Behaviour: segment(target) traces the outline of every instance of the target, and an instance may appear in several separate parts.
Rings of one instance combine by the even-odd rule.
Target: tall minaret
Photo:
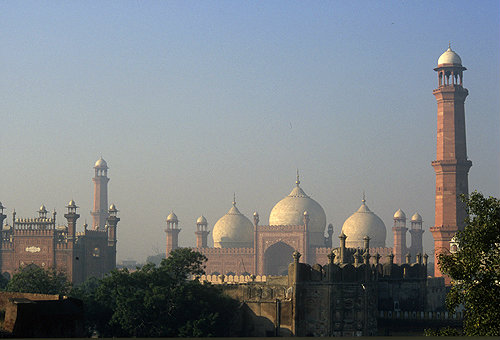
[[[463,71],[467,69],[462,66],[461,58],[450,47],[438,58],[438,66],[434,69],[438,74],[438,88],[433,91],[437,101],[437,145],[436,160],[431,163],[436,173],[435,224],[430,229],[434,239],[435,265],[435,277],[443,276],[437,264],[439,254],[449,252],[450,241],[456,232],[463,229],[466,212],[460,197],[461,194],[468,194],[468,172],[473,163],[467,159],[466,144],[465,114],[464,103],[469,91],[463,87]],[[445,282],[449,284],[449,279],[445,277]]]
[[[95,176],[92,180],[94,184],[94,199],[93,210],[91,214],[93,221],[93,229],[100,230],[105,230],[106,221],[108,217],[108,193],[107,186],[109,179],[107,176],[107,171],[108,169],[106,161],[101,157],[99,160],[97,160],[94,167],[95,171]]]

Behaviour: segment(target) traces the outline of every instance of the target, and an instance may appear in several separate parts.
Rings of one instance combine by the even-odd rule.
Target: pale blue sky
[[[173,208],[181,222],[180,245],[194,245],[195,218],[204,213],[211,227],[229,208],[235,191],[239,209],[249,217],[256,209],[265,224],[272,206],[293,189],[296,168],[300,169],[303,189],[322,205],[337,236],[345,219],[358,208],[365,189],[369,207],[383,219],[388,229],[387,245],[392,245],[392,214],[400,207],[409,215],[417,210],[423,217],[426,230],[423,246],[432,250],[432,238],[428,229],[434,218],[434,172],[429,163],[435,158],[436,103],[432,91],[438,83],[433,67],[450,42],[467,68],[463,83],[470,93],[466,103],[468,154],[473,163],[469,177],[470,189],[500,197],[500,99],[499,1],[416,1],[267,1],[263,2],[223,1],[83,1],[4,1],[0,3],[0,107],[2,175],[0,181],[0,199],[10,213],[15,207],[20,217],[32,217],[41,203],[58,210],[61,224],[65,204],[73,198],[80,207],[80,226],[91,217],[93,163],[102,154],[110,168],[109,195],[120,211],[118,258],[142,259],[158,250],[164,251],[164,219]]]

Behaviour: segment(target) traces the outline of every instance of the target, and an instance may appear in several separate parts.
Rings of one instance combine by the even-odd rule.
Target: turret
[[[5,220],[7,216],[4,214],[4,210],[5,208],[0,201],[0,249],[2,248],[3,238],[3,232],[4,220]]]
[[[328,236],[326,237],[325,238],[325,247],[329,248],[333,247],[332,241],[333,231],[333,225],[331,224],[329,224],[327,228],[327,232]]]
[[[342,264],[347,263],[346,258],[346,240],[347,236],[343,233],[342,232],[339,236],[340,244],[340,264]]]
[[[404,212],[399,208],[393,216],[394,221],[394,225],[392,229],[394,238],[394,246],[393,250],[396,264],[402,264],[404,259],[404,255],[407,251],[406,242],[406,234],[407,230],[406,225],[406,216]]]
[[[73,244],[73,246],[75,242],[76,230],[76,224],[77,220],[80,216],[77,212],[77,208],[78,208],[74,200],[70,200],[67,206],[66,205],[67,211],[67,213],[63,216],[66,218],[68,226],[68,243]]]
[[[167,216],[166,223],[167,225],[165,230],[166,234],[166,256],[168,257],[171,251],[177,249],[178,247],[178,235],[180,231],[178,227],[178,223],[179,223],[178,219],[174,212],[172,212]]]
[[[92,180],[94,184],[94,195],[93,210],[91,214],[93,221],[93,229],[98,230],[104,230],[106,222],[108,215],[108,191],[107,186],[109,179],[107,176],[107,170],[109,169],[105,160],[101,157],[100,159],[96,161],[94,168],[95,172],[95,176]]]
[[[196,224],[196,233],[195,231],[196,239],[196,244],[197,248],[206,248],[207,246],[207,237],[210,231],[207,230],[207,222],[206,218],[202,215],[197,219]]]
[[[112,247],[116,246],[117,238],[116,231],[117,233],[117,225],[120,220],[117,216],[118,211],[115,205],[111,204],[108,211],[109,217],[108,216],[107,220],[108,242],[108,246]]]
[[[415,255],[423,252],[423,246],[422,242],[423,236],[424,231],[422,227],[422,217],[416,212],[412,217],[410,223],[411,223],[411,227],[409,231],[411,236],[411,240],[410,253],[413,256],[417,256]]]

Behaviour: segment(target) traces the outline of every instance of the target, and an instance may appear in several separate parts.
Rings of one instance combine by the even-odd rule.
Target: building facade
[[[0,243],[0,272],[9,279],[21,266],[35,265],[45,268],[52,268],[65,273],[70,281],[74,283],[80,283],[90,277],[101,277],[116,267],[117,225],[120,219],[117,215],[118,211],[113,203],[107,210],[102,204],[107,204],[107,164],[102,158],[96,162],[94,169],[97,176],[93,179],[95,184],[94,209],[92,216],[94,220],[94,228],[88,229],[87,223],[83,225],[83,231],[77,233],[77,222],[80,217],[76,203],[72,200],[68,203],[64,217],[66,221],[66,225],[59,225],[56,219],[57,215],[55,211],[50,214],[43,204],[38,211],[38,216],[30,218],[19,218],[14,210],[11,224],[5,223],[7,217],[4,213],[4,207],[0,202],[0,225],[3,226]]]
[[[333,226],[326,226],[326,215],[320,204],[308,196],[300,186],[298,174],[296,184],[291,193],[276,204],[271,211],[269,218],[269,225],[261,225],[258,212],[253,213],[253,222],[240,212],[234,199],[230,210],[216,222],[211,232],[206,219],[203,215],[197,219],[195,231],[197,242],[195,250],[207,256],[206,270],[207,274],[242,275],[282,275],[287,273],[290,255],[296,251],[300,252],[304,262],[311,264],[318,263],[324,266],[327,262],[327,255],[332,252]],[[394,254],[396,263],[404,263],[406,254],[414,257],[422,252],[422,217],[416,212],[411,219],[412,242],[410,246],[406,246],[406,216],[400,208],[394,216],[394,231],[395,247],[386,247],[386,227],[382,220],[369,209],[364,198],[360,208],[343,223],[341,238],[345,241],[346,254],[354,254],[357,249],[364,248],[370,243],[370,252],[384,256]],[[177,216],[173,212],[167,217],[166,238],[166,255],[178,247],[178,237],[181,230]],[[214,247],[207,247],[207,237],[212,232]]]
[[[456,232],[463,229],[466,216],[465,206],[461,199],[462,194],[468,195],[468,173],[472,163],[467,156],[466,143],[465,112],[464,103],[469,91],[463,87],[463,71],[467,70],[462,65],[461,58],[450,47],[438,58],[438,66],[434,69],[438,74],[438,88],[433,91],[437,101],[437,125],[436,160],[431,162],[436,174],[435,209],[435,224],[430,230],[434,239],[435,258],[433,263],[437,264],[439,255],[450,251],[450,242]],[[435,276],[442,276],[438,265],[435,265]],[[449,284],[449,278],[445,276],[445,281]]]
[[[370,247],[358,248],[354,254],[350,253],[342,236],[338,249],[326,257],[328,263],[311,265],[300,262],[301,255],[298,251],[293,253],[293,261],[288,267],[288,275],[269,277],[265,280],[258,280],[254,277],[246,282],[237,282],[221,275],[215,280],[207,275],[199,278],[202,282],[206,280],[222,285],[224,292],[242,303],[240,328],[243,336],[342,336],[407,335],[423,335],[424,329],[437,325],[442,327],[447,325],[460,326],[462,314],[446,315],[444,303],[444,289],[438,295],[434,291],[438,287],[444,287],[443,278],[427,278],[427,255],[417,255],[414,262],[410,263],[409,256],[404,260],[408,262],[399,265],[394,263],[395,257],[391,254],[382,260],[379,254],[370,254]]]

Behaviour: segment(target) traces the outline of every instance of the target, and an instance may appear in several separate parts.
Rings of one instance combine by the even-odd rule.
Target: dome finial
[[[449,41],[449,48],[451,51],[451,41]]]
[[[297,188],[300,184],[299,173],[299,169],[297,168],[296,182]]]
[[[235,191],[233,194],[233,203],[232,201],[233,206],[236,206],[236,204]]]
[[[362,203],[365,204],[366,203],[365,192],[363,189],[363,194]]]

